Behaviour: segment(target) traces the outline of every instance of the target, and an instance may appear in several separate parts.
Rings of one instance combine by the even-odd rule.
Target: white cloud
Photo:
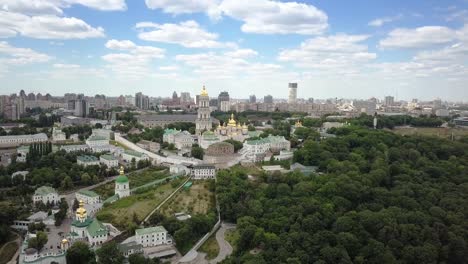
[[[291,62],[296,66],[305,69],[312,70],[320,70],[331,74],[344,73],[350,73],[350,69],[353,75],[360,71],[362,65],[373,61],[377,55],[368,51],[368,46],[362,43],[370,37],[366,35],[355,35],[339,34],[325,37],[318,37],[306,40],[301,44],[299,48],[285,50],[281,51],[278,57],[278,61]]]
[[[425,48],[430,47],[435,45],[446,44],[456,39],[456,32],[448,27],[438,26],[423,26],[425,27],[413,28],[415,29],[400,28],[393,30],[389,33],[387,37],[379,42],[379,47],[387,49],[410,48]]]
[[[0,41],[0,77],[3,77],[12,67],[30,64],[43,63],[50,61],[52,58],[46,54],[38,52],[28,48],[20,48],[12,46],[8,43],[4,41]]]
[[[237,50],[226,52],[225,54],[230,57],[237,58],[245,58],[257,56],[258,54],[259,53],[254,50],[250,49],[235,49]]]
[[[71,5],[77,4],[85,6],[94,9],[104,11],[109,11],[126,10],[127,6],[126,5],[125,0],[0,0],[0,10],[30,15],[61,15],[64,13],[62,9],[71,7]]]
[[[70,4],[79,4],[90,8],[95,9],[102,11],[122,11],[127,9],[126,5],[125,0],[66,0],[63,2]]]
[[[318,9],[312,5],[294,2],[283,2],[267,0],[224,0],[219,7],[223,14],[244,22],[241,28],[243,32],[251,33],[270,34],[293,34],[313,35],[323,33],[328,27],[328,18],[325,12]]]
[[[153,9],[162,9],[164,13],[177,14],[188,14],[192,13],[205,12],[211,17],[215,18],[219,18],[219,12],[218,5],[221,0],[145,0],[146,4],[148,8]]]
[[[178,70],[178,66],[173,65],[171,66],[163,66],[159,67],[159,70],[164,71],[174,71]]]
[[[73,69],[80,68],[80,65],[74,64],[62,64],[56,63],[58,64],[53,64],[53,67],[59,69]]]
[[[380,27],[387,23],[389,23],[402,18],[402,16],[400,13],[399,15],[391,17],[387,17],[379,18],[373,20],[368,23],[369,26],[378,27]]]
[[[108,49],[115,50],[124,51],[127,53],[112,53],[102,56],[102,59],[108,63],[107,67],[119,75],[120,77],[132,79],[138,79],[151,74],[151,67],[150,63],[155,59],[164,58],[165,49],[149,46],[139,46],[128,40],[109,40],[105,45]]]
[[[91,26],[82,20],[73,17],[43,16],[29,16],[17,13],[0,11],[0,28],[10,34],[3,37],[11,37],[18,34],[27,37],[42,39],[82,39],[89,38],[104,37],[104,31],[101,27],[95,28]]]
[[[176,56],[176,60],[181,62],[192,69],[195,74],[202,75],[206,78],[217,79],[235,78],[237,77],[254,76],[259,77],[263,75],[277,74],[282,67],[276,64],[252,62],[238,56],[236,55],[244,53],[233,51],[222,54],[212,52],[193,54],[182,54]]]
[[[216,48],[228,46],[229,44],[222,43],[217,40],[218,36],[217,34],[205,31],[197,22],[192,20],[174,24],[159,24],[148,22],[137,23],[135,28],[142,30],[138,35],[139,38],[144,40],[167,43],[178,44],[185,47],[192,48]]]

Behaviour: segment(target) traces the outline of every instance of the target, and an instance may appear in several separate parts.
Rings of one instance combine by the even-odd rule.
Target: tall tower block
[[[288,92],[289,92],[288,103],[293,104],[291,103],[296,103],[297,97],[297,83],[289,83],[288,88],[289,89]]]
[[[210,98],[206,89],[204,85],[203,88],[198,98],[198,112],[196,122],[196,133],[197,135],[201,135],[204,131],[211,130],[212,128],[212,124],[211,111],[209,105]]]

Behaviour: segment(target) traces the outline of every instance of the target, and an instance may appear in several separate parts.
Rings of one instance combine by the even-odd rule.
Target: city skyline
[[[369,3],[365,0],[347,4],[336,1],[301,1],[297,2],[260,0],[246,2],[225,0],[189,1],[174,2],[159,0],[135,1],[113,0],[101,1],[63,0],[37,1],[31,6],[28,1],[0,0],[0,77],[2,94],[16,93],[22,89],[36,93],[59,95],[69,92],[115,96],[141,92],[152,97],[169,97],[173,91],[197,94],[204,83],[212,96],[228,90],[232,98],[247,98],[251,93],[261,98],[270,94],[275,98],[288,98],[288,82],[298,82],[297,98],[381,98],[390,94],[398,100],[431,100],[437,98],[453,101],[466,101],[467,95],[468,70],[466,66],[468,38],[468,4],[465,0],[435,1],[393,1],[389,3]]]

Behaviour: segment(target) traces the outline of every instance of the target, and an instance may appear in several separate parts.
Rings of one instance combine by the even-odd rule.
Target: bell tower
[[[212,129],[212,125],[211,112],[209,105],[209,101],[210,99],[207,91],[204,85],[203,88],[199,96],[198,103],[198,110],[196,122],[196,133],[197,135],[201,135],[205,130],[207,131]]]

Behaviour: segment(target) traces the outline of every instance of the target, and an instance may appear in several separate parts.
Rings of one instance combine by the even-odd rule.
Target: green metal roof
[[[89,226],[93,220],[91,218],[87,218],[84,222],[79,221],[75,219],[74,221],[73,219],[72,226],[80,227],[78,228],[80,228]]]
[[[101,155],[100,157],[107,160],[117,160],[117,158],[112,155],[108,154],[103,154],[105,155]]]
[[[43,187],[39,187],[35,192],[35,195],[39,195],[43,196],[51,193],[57,193],[55,189],[51,187],[47,186],[41,186]]]
[[[107,230],[107,229],[101,222],[96,219],[95,218],[87,228],[88,233],[93,237],[99,236],[100,235],[106,235],[108,231]]]
[[[136,151],[130,150],[125,150],[124,153],[130,155],[137,157],[142,157],[143,155],[144,154]]]
[[[124,175],[121,175],[117,177],[116,180],[117,183],[125,183],[129,182],[128,177]]]
[[[95,162],[99,160],[94,156],[86,155],[81,155],[83,156],[79,156],[76,158],[82,162]]]
[[[154,233],[167,232],[167,230],[162,226],[154,226],[156,227],[152,227],[141,229],[136,229],[135,232],[138,235],[144,235]]]
[[[91,197],[98,197],[99,195],[93,191],[85,190],[81,190],[77,192],[79,193],[86,196]]]
[[[179,133],[180,131],[176,129],[171,129],[167,128],[164,130],[164,134],[166,135]]]

